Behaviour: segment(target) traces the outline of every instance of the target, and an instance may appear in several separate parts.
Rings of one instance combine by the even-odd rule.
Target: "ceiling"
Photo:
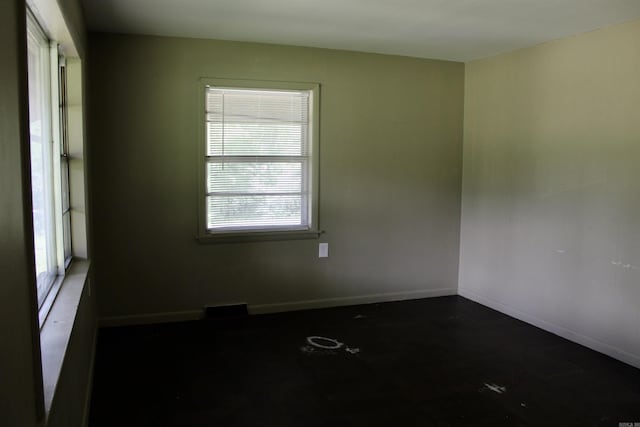
[[[90,30],[94,31],[247,41],[339,49],[461,61],[480,58],[640,18],[640,0],[83,0]]]

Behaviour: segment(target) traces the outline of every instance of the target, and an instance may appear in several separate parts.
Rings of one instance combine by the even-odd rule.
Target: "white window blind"
[[[245,89],[209,87],[206,92],[206,225],[208,231],[277,230],[303,230],[309,228],[311,195],[310,91]]]

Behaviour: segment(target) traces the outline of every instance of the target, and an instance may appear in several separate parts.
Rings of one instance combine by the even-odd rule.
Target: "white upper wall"
[[[96,31],[258,42],[349,50],[461,61],[481,58],[640,18],[640,1],[634,0],[362,0],[161,0],[83,0],[90,30]]]

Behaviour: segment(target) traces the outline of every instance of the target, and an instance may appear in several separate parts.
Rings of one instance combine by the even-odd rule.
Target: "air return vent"
[[[220,318],[231,318],[244,317],[248,316],[248,307],[246,303],[242,303],[238,304],[232,304],[216,306],[205,306],[205,318],[209,319]]]

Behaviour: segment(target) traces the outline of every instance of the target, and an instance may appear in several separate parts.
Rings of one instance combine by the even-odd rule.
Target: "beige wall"
[[[457,63],[329,50],[204,40],[114,35],[92,35],[90,59],[90,127],[95,268],[101,317],[198,310],[207,305],[238,302],[277,305],[312,300],[322,305],[370,300],[455,293],[457,282],[464,65]],[[194,238],[197,226],[197,157],[199,105],[198,79],[202,77],[317,82],[321,83],[320,227],[327,232],[320,239],[329,243],[330,258],[318,259],[317,240],[199,245]]]
[[[640,51],[640,21],[621,25],[467,64],[466,71],[462,235],[461,241],[460,290],[462,294],[631,363],[640,366],[640,242],[637,235],[640,228]]]
[[[85,58],[88,46],[86,26],[82,4],[82,0],[56,0],[63,14],[71,36],[81,58]]]

